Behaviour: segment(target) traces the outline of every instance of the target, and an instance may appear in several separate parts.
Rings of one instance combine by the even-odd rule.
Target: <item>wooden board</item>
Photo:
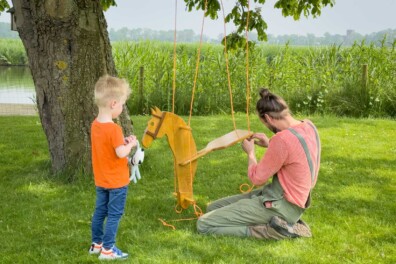
[[[203,149],[197,152],[196,156],[195,156],[188,160],[184,161],[180,163],[179,164],[183,166],[213,151],[223,149],[231,146],[237,143],[242,141],[247,138],[251,137],[254,133],[250,131],[237,129],[214,140],[208,143],[206,147]]]

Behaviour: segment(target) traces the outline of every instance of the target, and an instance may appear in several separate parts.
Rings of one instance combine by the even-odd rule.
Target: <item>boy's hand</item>
[[[121,145],[116,148],[116,153],[119,158],[123,158],[127,156],[131,151],[131,149],[137,145],[137,141],[136,136],[131,135],[129,136],[124,138],[124,145]]]
[[[124,140],[126,145],[127,145],[131,144],[133,148],[134,147],[137,145],[137,140],[136,136],[132,135],[131,135],[127,137],[126,136]]]

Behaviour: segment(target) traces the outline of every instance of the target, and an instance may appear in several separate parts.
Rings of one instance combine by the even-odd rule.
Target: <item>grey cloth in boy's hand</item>
[[[143,163],[144,157],[144,149],[140,147],[139,141],[137,141],[137,149],[133,156],[132,157],[128,159],[130,164],[131,164],[131,173],[130,180],[134,182],[135,184],[138,182],[136,181],[141,179],[141,175],[139,169],[139,165]]]

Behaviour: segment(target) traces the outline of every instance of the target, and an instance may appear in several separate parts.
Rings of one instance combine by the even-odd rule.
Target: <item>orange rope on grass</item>
[[[167,223],[162,219],[160,218],[157,219],[162,222],[163,225],[171,228],[174,230],[176,230],[175,226]]]
[[[203,213],[200,207],[195,203],[193,203],[193,205],[195,217],[190,218],[186,218],[169,220],[167,222],[163,219],[162,218],[158,218],[158,219],[163,225],[171,228],[174,230],[176,230],[176,228],[174,225],[167,223],[169,222],[173,222],[188,221],[195,220],[199,218],[199,217],[203,215]],[[176,205],[175,210],[177,213],[181,213],[182,209],[179,211],[177,211],[176,207],[179,205]]]

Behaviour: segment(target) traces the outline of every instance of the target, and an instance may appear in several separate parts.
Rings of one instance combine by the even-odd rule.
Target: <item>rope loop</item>
[[[250,186],[248,183],[243,183],[245,184],[241,184],[239,190],[240,188],[241,193],[248,193],[252,191],[254,189],[255,185]]]
[[[195,203],[193,204],[194,212],[194,213],[196,216],[198,218],[203,215],[203,212],[201,208]]]
[[[175,205],[174,211],[175,210],[176,213],[181,214],[183,210],[183,209],[179,202]]]

